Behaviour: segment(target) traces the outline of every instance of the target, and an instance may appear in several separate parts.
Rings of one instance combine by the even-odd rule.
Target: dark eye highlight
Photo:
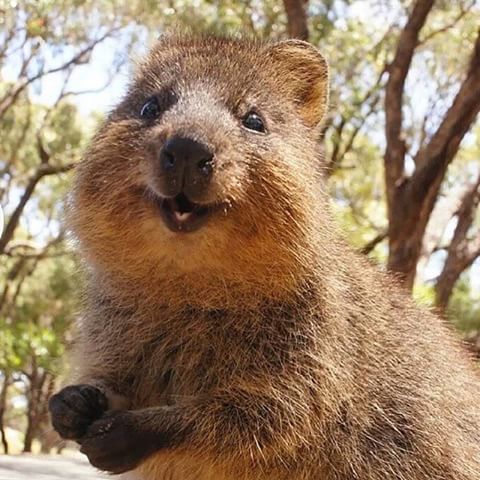
[[[254,131],[261,133],[265,133],[266,131],[263,119],[259,116],[256,112],[250,111],[243,117],[242,122],[243,126],[248,129]]]
[[[149,120],[153,120],[159,117],[161,112],[159,103],[157,97],[151,97],[142,107],[140,112],[140,116],[145,119]]]

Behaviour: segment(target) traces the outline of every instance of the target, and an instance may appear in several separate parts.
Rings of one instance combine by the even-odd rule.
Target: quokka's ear
[[[277,78],[281,84],[280,89],[286,93],[297,106],[300,116],[308,126],[313,127],[320,123],[324,117],[328,107],[329,87],[329,77],[327,61],[315,47],[304,41],[292,39],[275,43],[269,47],[268,53],[276,65]]]

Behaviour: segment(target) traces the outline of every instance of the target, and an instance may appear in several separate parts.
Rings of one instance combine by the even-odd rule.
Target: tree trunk
[[[412,179],[404,179],[402,183],[395,186],[392,194],[389,212],[388,238],[389,242],[389,255],[387,265],[388,269],[396,274],[408,290],[412,290],[416,274],[417,264],[420,258],[422,251],[423,240],[428,222],[444,175],[440,175],[431,183],[429,193],[422,199],[412,194]]]
[[[23,452],[31,452],[32,444],[34,439],[38,438],[41,431],[42,426],[48,423],[48,409],[47,405],[48,399],[54,388],[54,376],[41,369],[36,366],[35,358],[33,358],[32,365],[32,372],[29,376],[30,383],[27,397],[28,399],[27,427],[25,435],[24,447]]]
[[[0,394],[0,431],[1,439],[5,455],[9,453],[9,445],[6,436],[5,430],[4,417],[6,410],[7,391],[9,384],[9,379],[8,375],[4,372],[4,380]]]
[[[308,0],[284,0],[284,6],[287,17],[288,37],[304,40],[308,40],[309,36],[307,17],[307,10]]]
[[[435,289],[435,304],[437,308],[440,312],[445,313],[455,284],[459,277],[462,270],[455,268],[444,268],[436,284]]]
[[[26,395],[27,399],[27,425],[25,433],[23,451],[25,453],[31,453],[33,440],[35,436],[38,425],[38,419],[37,408],[38,410],[37,393],[38,385],[41,381],[41,374],[40,376],[35,355],[32,355],[32,362],[31,373],[27,375],[29,381]]]
[[[414,5],[406,24],[399,37],[394,57],[387,69],[389,75],[385,92],[386,138],[387,142],[384,160],[389,228],[388,234],[389,242],[389,252],[388,267],[392,272],[396,272],[404,281],[408,289],[412,287],[416,271],[416,266],[420,253],[423,233],[417,226],[417,221],[411,213],[419,212],[418,205],[411,205],[411,200],[407,192],[408,181],[404,176],[406,145],[402,135],[403,116],[402,112],[405,83],[411,64],[420,33],[433,6],[433,0],[417,0]]]
[[[472,240],[469,233],[475,219],[475,215],[480,203],[480,174],[477,179],[466,191],[456,214],[457,218],[457,224],[448,251],[447,258],[441,273],[438,278],[435,286],[436,306],[441,312],[445,312],[456,282],[464,270],[472,265],[475,260],[480,257],[480,235],[474,236]]]
[[[30,414],[27,416],[28,418],[27,428],[25,434],[23,450],[23,453],[31,453],[32,451],[32,447],[33,441],[35,434],[35,421],[34,417]]]
[[[385,102],[386,126],[385,176],[389,226],[388,230],[389,246],[388,268],[404,281],[404,285],[409,289],[413,287],[417,266],[422,250],[422,244],[427,225],[435,204],[448,167],[458,151],[461,141],[472,125],[480,109],[480,31],[476,39],[469,67],[464,79],[453,101],[436,130],[428,141],[421,145],[414,159],[416,168],[411,176],[407,177],[405,171],[405,160],[407,149],[402,126],[403,120],[402,110],[405,83],[418,42],[420,33],[433,6],[434,0],[416,0],[406,24],[399,37],[394,57],[387,69],[389,76],[386,87]]]

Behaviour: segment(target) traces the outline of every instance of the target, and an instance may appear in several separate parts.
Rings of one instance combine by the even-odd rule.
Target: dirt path
[[[80,457],[52,456],[8,456],[0,455],[0,480],[99,480],[107,478],[100,475]]]

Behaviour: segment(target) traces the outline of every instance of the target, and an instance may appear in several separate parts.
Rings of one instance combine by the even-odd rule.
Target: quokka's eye
[[[145,119],[149,120],[153,120],[159,117],[161,112],[160,113],[160,108],[157,97],[153,97],[146,101],[146,102],[142,107],[140,112],[140,116]]]
[[[255,131],[261,133],[265,133],[266,129],[265,128],[264,122],[260,116],[256,113],[251,111],[245,115],[242,121],[243,126],[250,130]]]

